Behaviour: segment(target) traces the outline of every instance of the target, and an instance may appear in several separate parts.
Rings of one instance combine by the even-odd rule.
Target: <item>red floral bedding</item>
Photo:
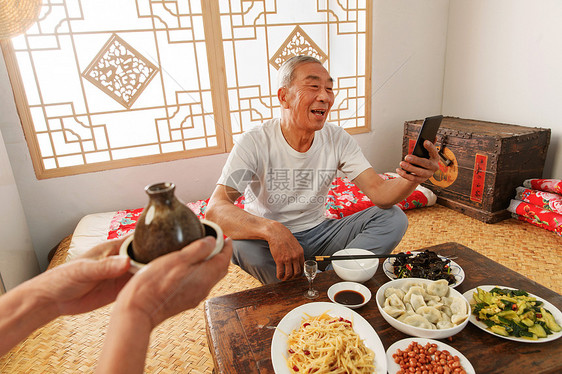
[[[528,179],[523,182],[523,186],[529,188],[542,191],[554,193],[562,195],[562,180],[554,179]]]
[[[331,218],[341,218],[362,210],[374,205],[367,196],[352,182],[347,178],[337,178],[332,184],[328,196],[326,206],[326,217]],[[128,210],[117,211],[111,221],[107,238],[112,239],[119,238],[133,231],[143,208]],[[400,207],[402,210],[406,210],[428,206],[435,204],[436,198],[432,191],[426,188],[420,186],[411,195],[396,205]],[[209,199],[189,203],[185,204],[200,218],[204,218]],[[242,208],[244,207],[244,197],[242,196],[236,201],[236,205]],[[395,175],[389,173],[380,175],[383,179],[395,179]]]
[[[516,190],[516,195],[515,199],[518,200],[529,203],[536,206],[541,207],[546,210],[548,210],[558,214],[562,214],[562,195],[527,188],[523,187],[518,187]]]
[[[352,182],[347,178],[338,178],[333,182],[329,192],[326,207],[326,216],[329,218],[342,218],[365,209],[374,205],[368,197]],[[421,186],[412,193],[412,194],[402,201],[397,204],[402,210],[406,210],[423,207],[434,204],[436,199],[432,191]],[[396,177],[394,174],[387,173],[379,175],[384,179],[392,179]]]
[[[512,205],[510,205],[510,210],[515,214],[515,218],[530,223],[534,225],[554,232],[560,236],[562,236],[562,215],[526,202],[516,200],[512,200]]]
[[[523,186],[516,189],[516,197],[512,199],[508,209],[516,219],[527,222],[555,233],[562,236],[562,180],[548,179],[529,179],[523,182]]]

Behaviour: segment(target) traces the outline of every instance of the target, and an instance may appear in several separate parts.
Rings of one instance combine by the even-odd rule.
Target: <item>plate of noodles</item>
[[[387,364],[385,350],[379,337],[373,328],[361,315],[349,308],[342,305],[326,302],[312,302],[300,306],[292,310],[284,316],[277,326],[272,339],[271,354],[273,367],[276,374],[305,373],[315,359],[314,367],[324,366],[330,369],[336,367],[350,373],[352,368],[356,369],[355,373],[374,373],[383,374],[387,372]],[[353,354],[348,354],[343,357],[337,357],[336,344],[337,339],[347,345]]]

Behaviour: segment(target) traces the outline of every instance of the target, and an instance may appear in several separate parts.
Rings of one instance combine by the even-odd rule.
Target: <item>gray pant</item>
[[[331,255],[337,251],[346,248],[358,248],[367,249],[376,254],[383,254],[390,253],[400,241],[405,233],[408,225],[407,217],[401,209],[395,206],[389,209],[382,209],[374,206],[341,219],[330,219],[310,229],[293,234],[303,248],[305,259],[321,255]],[[267,241],[261,240],[234,240],[232,262],[253,276],[264,284],[280,282],[276,275],[276,265],[270,252]]]

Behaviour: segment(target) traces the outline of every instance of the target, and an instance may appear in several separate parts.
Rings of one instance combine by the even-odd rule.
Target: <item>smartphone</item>
[[[434,116],[425,118],[421,128],[413,150],[412,154],[416,156],[426,158],[430,158],[429,152],[424,148],[423,144],[425,140],[435,141],[437,133],[442,121],[443,117],[442,115],[438,115]]]

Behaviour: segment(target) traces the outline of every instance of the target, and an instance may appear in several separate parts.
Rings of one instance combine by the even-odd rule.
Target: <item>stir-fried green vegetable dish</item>
[[[473,293],[472,313],[477,316],[477,319],[487,325],[490,331],[500,335],[518,337],[534,340],[541,338],[545,338],[549,335],[556,332],[560,332],[562,329],[549,311],[545,309],[543,303],[522,290],[517,290],[503,289],[496,287],[488,292],[479,288]]]

